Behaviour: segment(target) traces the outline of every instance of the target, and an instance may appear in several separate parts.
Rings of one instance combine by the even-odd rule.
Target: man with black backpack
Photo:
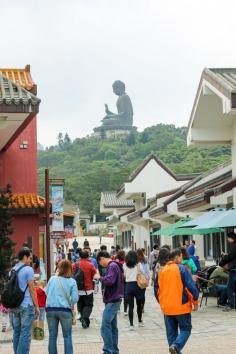
[[[2,302],[4,306],[10,308],[12,313],[13,333],[13,348],[15,354],[29,354],[31,339],[32,325],[34,318],[40,314],[36,292],[34,285],[34,271],[30,265],[31,261],[31,252],[29,248],[24,247],[19,251],[18,256],[19,262],[15,265],[10,273],[9,279],[5,286],[2,296]]]
[[[74,269],[75,267],[74,274],[74,278],[76,281],[79,295],[78,306],[78,311],[81,315],[80,319],[82,326],[84,329],[88,328],[90,324],[90,320],[89,318],[92,312],[94,297],[93,298],[94,288],[94,284],[93,280],[95,273],[96,275],[96,270],[94,266],[89,259],[89,254],[86,250],[80,251],[80,257],[79,262],[75,264]]]

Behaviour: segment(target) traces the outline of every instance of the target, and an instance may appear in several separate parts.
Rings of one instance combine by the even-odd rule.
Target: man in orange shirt
[[[198,308],[198,298],[199,294],[191,275],[187,269],[181,264],[182,260],[182,256],[180,248],[170,252],[170,261],[162,268],[158,274],[158,287],[157,294],[159,303],[164,314],[167,338],[169,346],[169,352],[172,354],[181,354],[182,349],[186,343],[191,333],[192,326],[191,321],[191,314],[192,310],[196,311]]]

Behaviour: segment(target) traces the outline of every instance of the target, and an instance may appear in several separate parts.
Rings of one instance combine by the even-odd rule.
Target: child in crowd
[[[9,324],[9,314],[10,310],[3,306],[2,302],[0,305],[1,320],[2,324],[2,332],[6,332],[8,324]]]
[[[41,281],[36,282],[36,290],[38,301],[40,311],[39,320],[43,322],[44,322],[45,318],[45,314],[46,300],[46,294],[44,288],[45,290],[45,281],[39,280]]]

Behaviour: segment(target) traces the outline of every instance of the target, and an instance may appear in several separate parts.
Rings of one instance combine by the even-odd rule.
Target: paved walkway
[[[215,306],[216,302],[215,299],[210,299],[208,305],[201,308],[198,312],[193,314],[193,329],[191,337],[182,354],[235,354],[236,350],[236,311],[232,311],[228,313],[223,312]],[[144,316],[145,328],[138,328],[133,332],[127,331],[128,320],[121,311],[119,315],[119,321],[120,335],[119,344],[121,354],[167,354],[168,350],[163,321],[163,317],[158,305],[152,295],[151,287],[147,292],[147,298]],[[73,332],[74,354],[102,354],[102,340],[100,336],[100,329],[101,315],[103,307],[101,299],[101,295],[96,295],[96,301],[91,321],[91,326],[88,330],[83,330],[79,322],[73,328]],[[7,341],[11,340],[12,332],[7,332],[6,334],[0,333],[0,354],[13,354],[11,343],[2,343],[3,340]],[[42,342],[33,340],[31,347],[31,354],[47,354],[47,349],[48,335],[46,331],[46,339]],[[59,354],[64,353],[63,346],[63,339],[60,334],[58,341],[59,341]]]

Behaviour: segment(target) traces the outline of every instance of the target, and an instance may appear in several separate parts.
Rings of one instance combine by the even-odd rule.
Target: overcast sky
[[[206,67],[236,67],[236,49],[234,42],[236,4],[235,0],[177,0],[30,0],[0,0],[1,36],[1,45],[0,68],[13,67],[20,68],[30,63],[32,76],[38,87],[38,95],[42,100],[38,117],[38,141],[45,146],[55,144],[59,132],[68,132],[72,139],[93,133],[93,128],[100,125],[100,120],[105,116],[104,103],[108,103],[110,110],[115,111],[116,97],[112,92],[111,84],[118,79],[124,81],[134,107],[134,124],[140,130],[158,123],[172,123],[178,126],[187,125],[202,70]]]

